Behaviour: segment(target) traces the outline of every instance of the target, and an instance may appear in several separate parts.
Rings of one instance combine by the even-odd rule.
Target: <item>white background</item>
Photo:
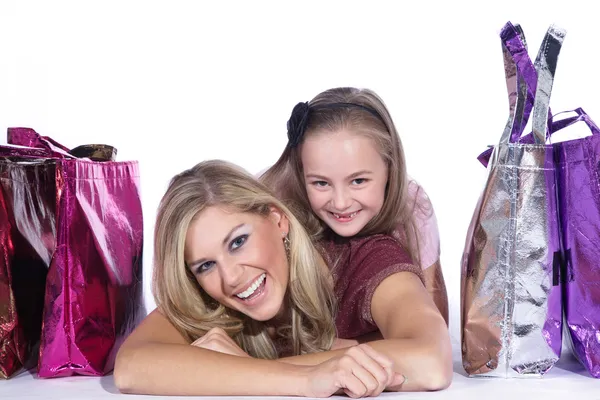
[[[442,264],[449,292],[453,342],[458,342],[460,262],[466,231],[487,173],[475,157],[499,138],[509,113],[498,32],[507,21],[522,23],[533,58],[548,26],[555,22],[568,31],[559,62],[552,100],[554,111],[582,107],[600,123],[600,104],[595,98],[600,91],[598,14],[593,1],[503,1],[470,3],[462,1],[360,2],[306,1],[255,1],[143,1],[54,2],[0,1],[0,130],[16,126],[31,127],[71,148],[84,143],[107,143],[118,147],[120,160],[140,160],[145,228],[145,288],[149,288],[152,264],[152,236],[156,207],[171,176],[206,158],[220,158],[232,161],[255,173],[275,162],[286,143],[286,122],[294,105],[334,86],[368,87],[376,91],[387,104],[399,130],[407,156],[409,173],[423,185],[434,203],[441,234]],[[155,305],[148,290],[146,297],[149,310]]]

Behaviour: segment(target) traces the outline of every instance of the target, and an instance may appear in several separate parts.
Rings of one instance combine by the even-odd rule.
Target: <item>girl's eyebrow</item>
[[[307,173],[306,178],[313,178],[318,179],[327,180],[327,178],[323,176],[316,174],[308,174]]]
[[[361,175],[368,175],[373,173],[372,171],[366,170],[360,170],[349,175],[346,179],[351,179]],[[316,174],[311,173],[306,175],[306,178],[312,178],[316,179],[327,180],[328,178],[324,176]]]
[[[360,170],[360,171],[353,173],[352,174],[348,176],[348,179],[354,178],[361,175],[365,175],[372,174],[372,171],[366,170]]]

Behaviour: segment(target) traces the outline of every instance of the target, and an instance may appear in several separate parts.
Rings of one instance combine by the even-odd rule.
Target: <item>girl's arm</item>
[[[153,310],[124,342],[117,355],[114,372],[115,383],[120,392],[128,393],[162,395],[259,396],[294,396],[327,397],[341,390],[354,397],[378,393],[393,382],[402,382],[386,364],[388,358],[370,350],[352,349],[339,357],[326,360],[314,366],[286,365],[273,360],[265,360],[222,353],[189,344],[159,310]]]
[[[440,312],[448,327],[449,315],[447,291],[439,259],[434,264],[423,270],[424,279],[427,290],[432,298],[437,308]]]
[[[433,206],[429,197],[424,190],[416,181],[412,180],[409,186],[409,195],[414,198],[415,206],[414,215],[417,233],[417,238],[419,245],[421,267],[423,268],[424,279],[427,290],[433,298],[434,302],[448,326],[449,317],[447,292],[442,271],[440,264],[440,235],[436,215]],[[398,226],[398,232],[402,232],[404,227]]]
[[[388,390],[401,391],[441,390],[449,386],[453,375],[450,339],[446,324],[418,276],[410,272],[398,272],[384,279],[374,292],[371,304],[372,317],[385,339],[368,342],[371,347],[381,353],[385,354],[393,360],[395,372],[405,375],[407,381],[399,387],[388,387]],[[285,358],[280,361],[297,365],[314,365],[341,354],[344,349]]]

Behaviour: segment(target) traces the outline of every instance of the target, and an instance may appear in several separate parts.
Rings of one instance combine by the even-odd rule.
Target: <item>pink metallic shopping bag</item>
[[[41,330],[46,278],[48,268],[55,248],[56,174],[56,162],[47,151],[31,148],[18,148],[0,145],[0,378],[8,379],[23,367],[35,365],[35,347],[39,342]]]
[[[106,152],[107,146],[91,146],[80,151],[89,151],[87,159],[74,158],[67,148],[26,128],[9,129],[8,144],[34,147],[58,154],[67,153],[65,157],[52,159],[56,166],[54,194],[56,198],[55,225],[54,250],[48,266],[38,367],[38,375],[43,378],[76,375],[102,375],[112,370],[116,353],[121,343],[144,314],[142,303],[142,268],[143,222],[139,188],[139,170],[137,162],[92,161],[102,158],[102,152],[114,157],[114,152]]]

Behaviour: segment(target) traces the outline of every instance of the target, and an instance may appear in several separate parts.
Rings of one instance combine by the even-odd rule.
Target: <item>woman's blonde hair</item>
[[[361,231],[360,236],[381,233],[398,236],[416,264],[420,263],[418,239],[414,216],[416,202],[411,199],[408,193],[409,178],[407,174],[405,156],[400,138],[389,112],[382,99],[372,90],[343,87],[330,89],[319,94],[308,103],[309,112],[305,131],[297,147],[289,143],[277,162],[262,175],[260,180],[273,190],[280,199],[300,211],[297,215],[302,223],[315,240],[320,239],[327,225],[312,212],[306,190],[301,159],[302,144],[307,137],[335,132],[345,129],[372,139],[388,168],[388,177],[383,205],[380,211]]]
[[[307,233],[298,220],[283,203],[276,198],[269,189],[243,170],[225,161],[211,160],[203,162],[173,178],[160,204],[155,228],[153,292],[158,308],[191,343],[212,328],[217,327],[224,329],[250,356],[272,359],[277,357],[275,345],[269,334],[265,323],[252,320],[248,317],[216,302],[203,291],[191,271],[187,268],[184,260],[185,240],[189,225],[199,213],[211,206],[217,206],[236,212],[257,214],[268,218],[273,207],[281,211],[289,221],[289,282],[285,298],[291,310],[291,319],[288,325],[280,327],[279,332],[289,341],[294,355],[331,349],[335,336],[334,311],[334,299],[331,277],[323,259],[313,245]]]

